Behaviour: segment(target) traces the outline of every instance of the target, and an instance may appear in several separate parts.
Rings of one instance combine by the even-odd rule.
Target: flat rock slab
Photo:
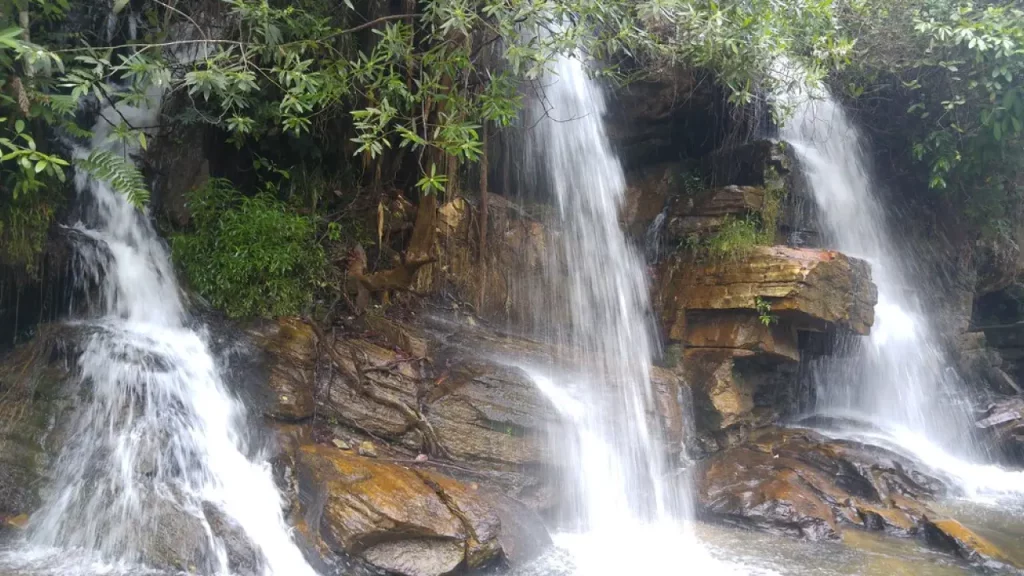
[[[830,325],[840,326],[859,334],[868,334],[874,320],[874,306],[877,301],[877,290],[871,280],[870,266],[865,262],[838,252],[773,246],[756,248],[747,256],[733,261],[702,261],[690,259],[679,259],[668,263],[659,286],[661,313],[671,339],[682,340],[685,336],[687,311],[708,310],[756,310],[758,298],[768,303],[772,312],[801,330],[824,330]]]

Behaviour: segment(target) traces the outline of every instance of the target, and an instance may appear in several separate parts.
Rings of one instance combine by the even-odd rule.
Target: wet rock
[[[542,266],[548,260],[549,231],[541,218],[532,218],[519,207],[498,195],[490,194],[488,203],[488,239],[486,254],[486,271],[481,270],[478,245],[478,217],[476,208],[460,197],[438,208],[436,252],[439,256],[439,261],[420,270],[414,288],[423,293],[450,295],[463,302],[474,303],[476,316],[499,322],[509,322],[528,329],[534,317],[535,294],[544,293],[547,281]],[[476,304],[482,292],[484,302]]]
[[[34,339],[0,357],[0,465],[0,517],[17,518],[34,511],[40,502],[38,490],[45,482],[49,467],[66,439],[67,425],[77,397],[72,381],[81,344],[90,329],[80,326],[44,325]]]
[[[332,444],[337,448],[343,450],[349,450],[351,449],[350,445],[346,442],[342,440],[336,438],[332,440]]]
[[[609,94],[610,102],[605,122],[610,141],[624,166],[628,169],[669,160],[677,156],[699,157],[710,151],[717,143],[706,135],[716,132],[712,127],[713,109],[720,98],[716,93],[713,82],[708,82],[700,72],[683,67],[666,66],[661,74],[631,83]]]
[[[399,348],[414,358],[423,358],[429,356],[430,350],[428,338],[421,330],[408,324],[399,322],[378,314],[368,313],[363,319],[369,329],[380,335],[393,346]]]
[[[709,174],[713,186],[755,186],[778,185],[777,178],[785,176],[791,172],[792,161],[786,150],[785,143],[767,140],[757,140],[737,146],[718,149],[704,158],[704,171]]]
[[[925,537],[930,545],[957,555],[969,561],[985,564],[1015,565],[1009,556],[994,544],[953,519],[944,519],[932,521],[925,518],[923,524]]]
[[[1007,398],[1003,398],[990,404],[975,425],[983,432],[983,436],[990,448],[990,452],[1001,456],[1005,462],[1020,467],[1024,467],[1024,397],[1015,396]]]
[[[509,494],[543,508],[548,502],[548,476],[543,469],[550,465],[544,443],[549,425],[557,420],[554,410],[525,374],[519,369],[476,358],[483,352],[464,352],[460,346],[447,346],[433,340],[437,358],[434,364],[445,367],[427,375],[419,362],[405,361],[397,353],[363,340],[340,340],[333,345],[343,366],[335,371],[321,398],[320,413],[341,423],[410,450],[415,454],[428,449],[441,450],[451,458],[489,478]],[[429,424],[440,446],[430,447],[420,424],[410,420],[409,411],[416,413]],[[359,378],[356,368],[358,362],[363,386],[371,386],[384,403],[359,392]],[[395,403],[407,406],[407,411],[400,410]]]
[[[256,576],[263,573],[262,556],[238,524],[216,507],[206,503],[203,507],[204,514],[214,536],[221,542],[227,554],[228,564],[232,574],[240,576]]]
[[[741,350],[695,350],[686,350],[684,363],[687,381],[691,383],[691,388],[695,397],[695,407],[698,411],[699,428],[705,430],[721,430],[737,424],[747,419],[754,407],[753,395],[754,391],[752,383],[747,382],[734,369],[734,362],[737,357],[752,356],[752,352]]]
[[[839,527],[845,524],[869,530],[878,530],[899,536],[918,534],[929,511],[927,502],[942,493],[942,485],[937,479],[916,468],[913,463],[886,450],[850,442],[830,440],[812,431],[766,428],[752,433],[746,442],[711,457],[704,465],[699,481],[698,499],[703,513],[712,518],[765,530],[780,532],[814,540],[839,537]]]
[[[265,416],[287,421],[297,421],[312,417],[314,406],[314,387],[315,337],[310,326],[298,318],[282,318],[250,329],[250,333],[266,355],[267,387],[270,397],[264,409]]]
[[[307,521],[336,552],[356,555],[383,569],[411,576],[448,574],[459,565],[481,566],[500,556],[500,520],[471,489],[452,479],[427,471],[416,471],[396,465],[360,457],[321,445],[309,445],[301,448],[299,456],[302,499]]]
[[[811,330],[824,330],[830,325],[841,326],[859,334],[867,334],[874,320],[874,305],[877,300],[877,290],[871,281],[870,268],[866,262],[832,251],[822,251],[775,246],[757,248],[747,256],[736,261],[722,262],[699,262],[678,258],[668,263],[658,290],[660,312],[671,339],[678,340],[684,339],[687,311],[704,310],[756,310],[756,299],[760,298],[771,306],[771,313],[798,329]]]

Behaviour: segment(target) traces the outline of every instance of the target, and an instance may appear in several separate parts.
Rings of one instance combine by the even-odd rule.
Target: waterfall
[[[651,382],[652,358],[656,346],[650,331],[647,275],[641,254],[628,243],[618,218],[626,187],[623,169],[611,150],[603,123],[605,105],[601,90],[588,76],[580,59],[563,55],[555,61],[553,72],[543,79],[543,97],[535,100],[530,111],[536,123],[530,142],[557,205],[559,220],[551,284],[561,293],[552,300],[566,303],[564,312],[541,311],[545,333],[562,349],[574,351],[570,366],[558,372],[531,370],[535,382],[572,426],[575,434],[561,433],[554,441],[570,472],[567,531],[556,539],[573,554],[577,574],[676,573],[684,549],[688,561],[698,563],[703,553],[692,534],[686,482],[667,459],[668,452],[658,426],[651,425],[656,413]],[[713,573],[729,573],[725,566],[715,565]]]
[[[248,573],[268,575],[314,575],[290,538],[268,462],[248,442],[244,408],[226,390],[203,337],[190,327],[168,254],[148,219],[108,186],[80,172],[75,181],[83,217],[71,226],[107,248],[105,259],[94,249],[82,250],[76,272],[83,283],[99,283],[100,317],[81,320],[90,334],[78,362],[81,401],[69,424],[68,442],[62,449],[42,508],[30,518],[28,542],[42,548],[55,548],[59,558],[73,550],[85,550],[109,562],[160,564],[165,553],[186,564],[176,567],[204,574],[229,574],[231,561],[224,531],[237,535],[250,548]],[[101,110],[90,146],[74,151],[81,158],[100,148],[130,155],[139,150],[111,136],[112,127],[124,119],[134,126],[149,127],[157,124],[160,96],[157,91],[144,108],[121,105]],[[54,573],[71,573],[66,565]],[[88,569],[76,564],[75,573]]]
[[[783,107],[792,109],[781,130],[781,138],[791,146],[808,189],[816,202],[822,232],[829,247],[869,261],[878,293],[874,324],[869,337],[848,337],[838,345],[835,356],[815,360],[810,368],[816,395],[816,413],[838,417],[839,434],[849,434],[857,429],[848,422],[868,423],[876,429],[854,433],[906,453],[943,472],[971,496],[992,491],[1005,493],[1014,480],[996,467],[982,464],[972,437],[973,422],[965,385],[942,347],[925,306],[918,295],[929,288],[927,279],[916,276],[906,254],[892,237],[886,211],[877,198],[863,138],[828,91],[798,87],[780,98]]]

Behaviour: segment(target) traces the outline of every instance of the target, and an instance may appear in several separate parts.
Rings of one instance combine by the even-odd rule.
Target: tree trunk
[[[476,305],[478,315],[483,315],[487,282],[487,235],[489,222],[488,209],[488,132],[486,120],[482,127],[482,153],[480,161],[480,206],[479,229],[479,280],[478,297]]]

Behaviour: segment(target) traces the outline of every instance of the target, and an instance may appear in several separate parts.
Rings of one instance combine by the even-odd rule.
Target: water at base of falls
[[[85,284],[99,286],[97,318],[79,320],[88,335],[78,362],[79,401],[40,510],[30,518],[25,545],[4,553],[0,563],[28,574],[145,574],[149,565],[204,574],[229,574],[234,568],[227,537],[244,542],[247,573],[269,576],[313,576],[313,572],[290,537],[269,465],[249,442],[243,407],[226,389],[203,336],[189,327],[168,255],[148,219],[107,186],[80,173],[76,180],[83,217],[73,226],[106,249],[83,248],[76,272]],[[101,111],[91,145],[76,152],[80,157],[100,148],[133,155],[137,151],[108,136],[121,115],[137,126],[156,125],[160,94],[154,94],[148,108],[121,107]]]

